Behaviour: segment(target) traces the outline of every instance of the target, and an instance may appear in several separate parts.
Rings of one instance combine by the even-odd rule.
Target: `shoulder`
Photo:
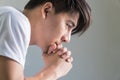
[[[14,21],[19,22],[23,23],[21,22],[25,23],[29,23],[29,21],[27,17],[19,10],[16,9],[16,8],[9,6],[2,6],[4,7],[0,7],[0,17],[5,17],[3,18],[7,17],[5,18],[10,18]]]
[[[0,14],[6,14],[7,13],[11,14],[18,13],[16,14],[21,14],[21,12],[15,8],[10,6],[4,6],[0,7]]]
[[[15,29],[17,29],[17,31],[22,29],[23,33],[27,34],[26,33],[27,31],[29,35],[30,33],[30,24],[28,19],[21,11],[16,9],[16,8],[9,6],[3,6],[5,7],[0,7],[0,23],[4,25],[7,25],[7,28],[9,26],[10,28],[10,26]]]
[[[12,7],[0,7],[0,55],[6,56],[18,62],[24,66],[26,53],[27,51],[28,45],[29,47],[30,35],[30,26],[29,22],[26,17],[21,13],[23,12],[21,12],[16,9]],[[14,55],[16,56],[13,56]]]
[[[3,16],[7,14],[8,15],[13,15],[18,14],[16,15],[21,14],[18,10],[13,7],[9,6],[2,6],[4,7],[0,7],[0,15],[2,15]]]

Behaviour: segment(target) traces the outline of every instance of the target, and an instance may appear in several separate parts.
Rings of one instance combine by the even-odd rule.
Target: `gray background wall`
[[[68,75],[58,80],[120,80],[120,37],[120,0],[87,0],[91,6],[92,8],[93,23],[92,24],[88,30],[88,31],[79,38],[78,39],[77,35],[72,37],[71,43],[68,45],[64,44],[72,51],[72,56],[74,57],[73,68]],[[31,46],[30,48],[29,46],[28,52],[26,64],[25,69],[25,75],[28,76],[34,75],[37,71],[38,73],[41,67],[42,69],[43,63],[41,56],[41,52],[39,48],[35,46]],[[10,5],[22,10],[24,5],[25,5],[28,0],[0,0],[0,5],[2,6],[6,5]]]

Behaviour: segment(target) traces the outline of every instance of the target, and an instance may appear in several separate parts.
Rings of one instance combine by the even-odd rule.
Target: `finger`
[[[67,48],[65,47],[58,50],[62,52],[60,53],[59,51],[58,55],[60,56],[67,52]]]
[[[55,50],[57,46],[54,44],[50,46],[48,50],[48,54],[50,54]]]
[[[73,62],[73,57],[68,57],[70,58],[66,59],[67,62]]]
[[[67,59],[71,56],[71,51],[69,51],[65,52],[62,56],[61,54],[61,57],[66,60]]]

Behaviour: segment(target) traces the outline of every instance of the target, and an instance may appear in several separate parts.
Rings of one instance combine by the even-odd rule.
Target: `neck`
[[[35,43],[33,35],[34,34],[34,30],[33,26],[34,27],[32,19],[33,21],[33,19],[31,15],[32,13],[31,12],[33,11],[27,10],[23,10],[23,14],[27,17],[29,21],[31,26],[30,25],[31,29],[31,33],[30,44],[28,45],[34,45]]]

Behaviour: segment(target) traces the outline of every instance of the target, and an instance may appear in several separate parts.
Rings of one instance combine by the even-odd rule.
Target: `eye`
[[[73,25],[69,23],[65,24],[67,25],[68,29],[73,29],[75,27],[71,26]]]
[[[75,28],[75,24],[72,20],[68,20],[66,23],[67,26],[69,30],[73,30]]]

